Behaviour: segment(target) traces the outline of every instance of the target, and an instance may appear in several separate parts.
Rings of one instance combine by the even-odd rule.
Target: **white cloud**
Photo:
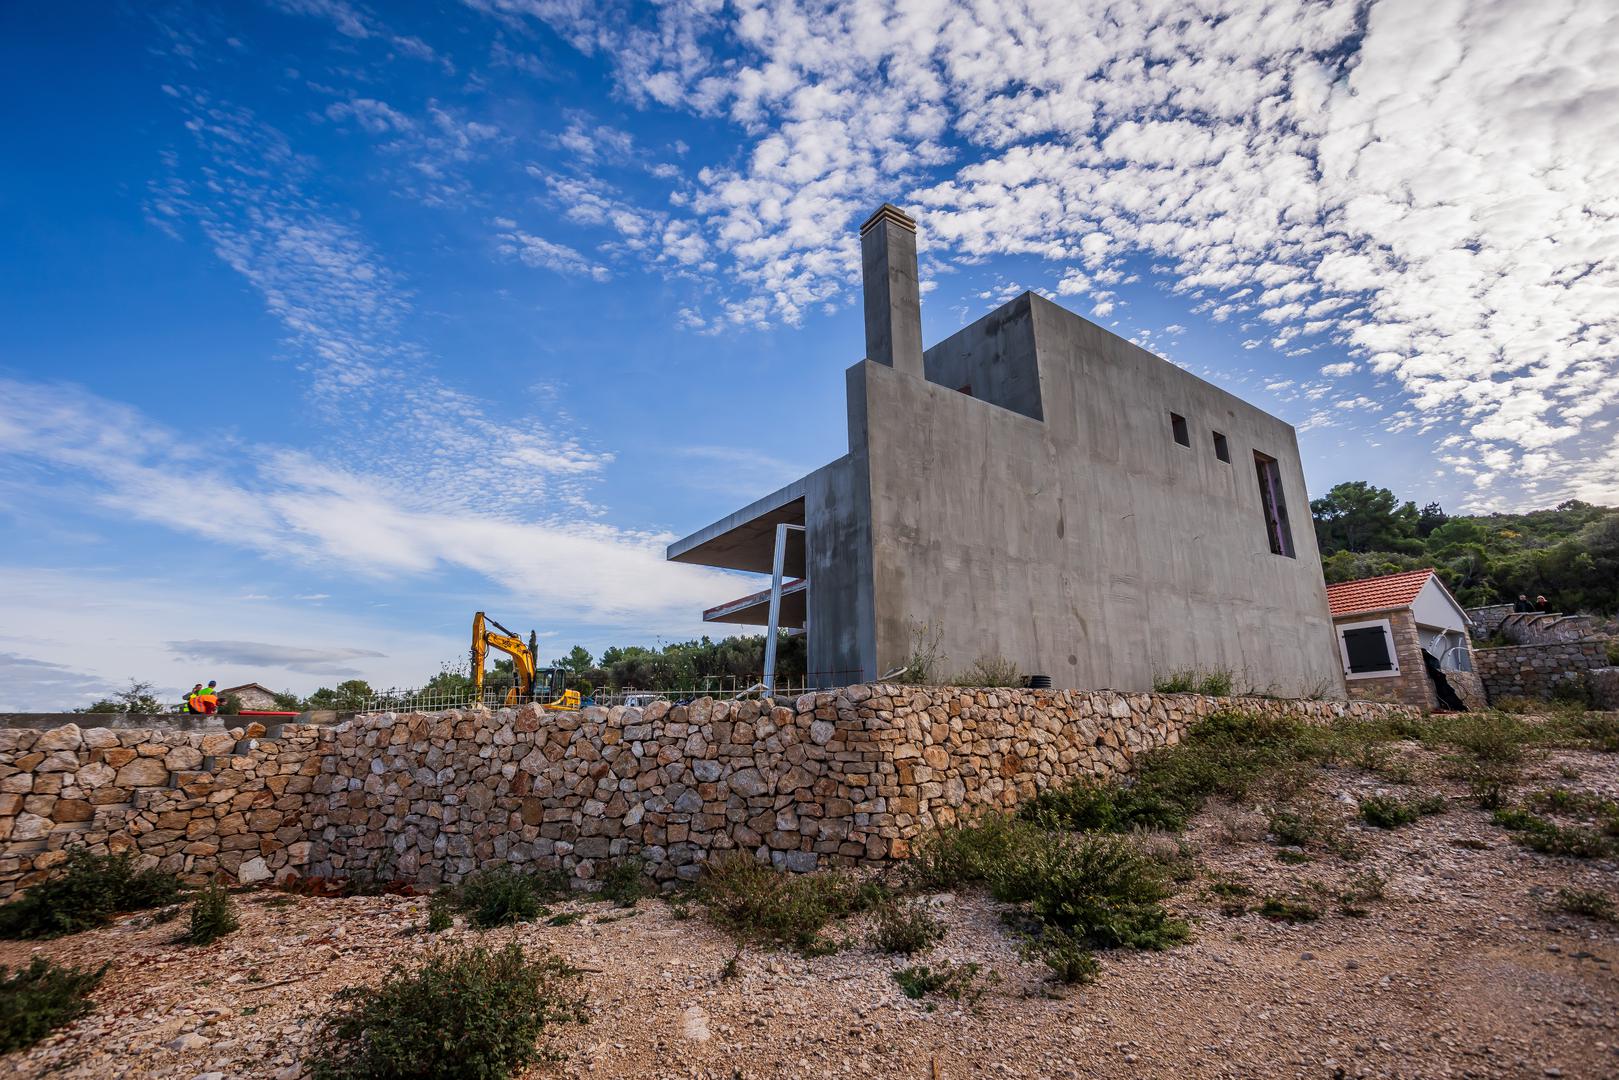
[[[1329,377],[1341,377],[1349,375],[1358,369],[1358,365],[1352,360],[1324,365],[1320,369],[1320,374]]]
[[[497,242],[500,253],[518,259],[527,266],[544,268],[566,275],[583,275],[597,281],[606,281],[612,276],[607,267],[588,258],[569,246],[553,242],[518,229],[499,235]]]
[[[0,461],[47,466],[75,484],[77,505],[177,530],[258,554],[374,582],[424,577],[452,569],[477,574],[525,602],[574,620],[637,629],[692,628],[695,615],[753,579],[664,560],[664,546],[675,537],[574,520],[557,522],[525,520],[449,501],[439,490],[322,463],[307,455],[264,446],[221,446],[205,458],[150,417],[69,385],[37,385],[0,379]],[[192,514],[198,491],[208,492],[210,514]]]
[[[1106,283],[1124,259],[1146,252],[1184,289],[1208,292],[1204,313],[1217,322],[1240,314],[1279,326],[1279,348],[1296,333],[1333,335],[1376,372],[1393,375],[1427,423],[1463,424],[1477,437],[1571,463],[1604,450],[1595,422],[1612,416],[1619,393],[1613,345],[1619,334],[1619,219],[1611,179],[1619,169],[1619,8],[1570,0],[1403,5],[1289,0],[1247,5],[1077,5],[1061,0],[986,7],[940,4],[876,10],[861,2],[828,2],[810,16],[789,0],[757,0],[738,12],[700,1],[659,5],[643,20],[554,0],[478,0],[479,7],[544,19],[570,39],[610,57],[627,97],[729,119],[748,141],[736,164],[704,169],[688,203],[739,282],[773,318],[796,322],[811,305],[837,299],[857,275],[851,227],[879,199],[895,198],[919,216],[928,260],[1032,255]],[[1080,277],[1058,292],[1078,296]]]

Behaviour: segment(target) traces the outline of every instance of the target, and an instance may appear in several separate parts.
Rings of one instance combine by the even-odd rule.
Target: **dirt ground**
[[[133,915],[106,929],[43,944],[0,942],[0,964],[16,967],[36,952],[79,965],[113,961],[92,1013],[27,1051],[0,1058],[0,1074],[24,1077],[295,1078],[330,995],[444,939],[517,940],[586,968],[592,1020],[559,1030],[554,1042],[567,1059],[532,1071],[532,1077],[859,1078],[1076,1077],[1619,1077],[1619,926],[1561,912],[1552,902],[1559,887],[1597,890],[1619,900],[1615,862],[1582,861],[1530,853],[1445,782],[1421,778],[1416,789],[1450,794],[1449,811],[1392,831],[1358,824],[1355,800],[1374,791],[1411,792],[1358,768],[1323,772],[1315,795],[1360,857],[1351,862],[1324,851],[1296,864],[1266,839],[1263,815],[1216,806],[1199,816],[1183,844],[1197,867],[1172,904],[1195,925],[1192,943],[1163,953],[1105,952],[1098,981],[1054,998],[1043,993],[1043,968],[1023,962],[994,902],[977,893],[930,898],[950,932],[933,952],[912,960],[881,955],[862,943],[815,960],[748,948],[724,978],[735,945],[697,917],[679,921],[662,901],[644,901],[633,913],[578,900],[552,909],[585,913],[570,926],[530,925],[482,934],[459,928],[434,937],[423,932],[427,902],[419,898],[290,899],[269,891],[240,896],[241,931],[210,947],[173,945],[180,926]],[[973,961],[1000,977],[976,1006],[903,996],[891,973],[907,964]],[[1557,752],[1536,763],[1527,787],[1563,786],[1612,798],[1619,794],[1619,755]],[[1289,898],[1319,907],[1319,921],[1289,925],[1253,913],[1265,896]],[[1344,914],[1337,894],[1369,871],[1386,879],[1383,898],[1364,902],[1361,917]],[[1423,770],[1433,759],[1406,745],[1397,753]],[[854,921],[836,932],[858,940],[863,928]]]

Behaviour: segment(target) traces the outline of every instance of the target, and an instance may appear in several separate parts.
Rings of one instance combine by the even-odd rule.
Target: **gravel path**
[[[1452,795],[1450,811],[1389,832],[1354,823],[1355,799],[1376,790],[1405,791],[1370,773],[1344,768],[1323,772],[1315,794],[1358,860],[1321,852],[1302,864],[1283,863],[1253,813],[1215,806],[1198,818],[1182,845],[1200,870],[1172,903],[1195,922],[1194,942],[1166,953],[1104,953],[1100,980],[1055,999],[1042,993],[1042,970],[1021,961],[996,904],[978,893],[930,899],[951,930],[943,943],[916,963],[976,962],[1000,977],[976,1007],[905,999],[891,975],[906,963],[860,945],[814,960],[747,949],[730,979],[721,976],[735,946],[699,919],[678,920],[662,901],[644,902],[633,914],[579,901],[557,907],[585,913],[571,926],[531,925],[481,936],[555,950],[588,973],[593,1020],[557,1034],[567,1061],[533,1071],[534,1077],[938,1077],[1619,1077],[1619,926],[1554,911],[1550,900],[1562,886],[1619,894],[1615,863],[1551,858],[1524,850],[1449,787],[1429,776],[1418,787]],[[461,928],[433,938],[420,931],[427,903],[419,898],[292,899],[264,891],[239,898],[242,931],[206,949],[171,944],[182,925],[134,916],[106,929],[44,944],[0,942],[0,964],[16,967],[35,952],[78,965],[113,962],[92,1014],[25,1052],[0,1059],[0,1074],[23,1077],[275,1077],[292,1080],[330,994],[438,941],[479,937]],[[1536,764],[1530,786],[1557,785],[1619,797],[1619,755],[1556,753]],[[1222,906],[1256,907],[1267,894],[1310,903],[1322,911],[1316,923],[1285,924]],[[1369,870],[1385,878],[1384,898],[1364,902],[1364,917],[1343,915],[1337,895]],[[1214,882],[1240,882],[1248,896],[1215,895]],[[1403,752],[1421,773],[1433,759],[1409,746]]]

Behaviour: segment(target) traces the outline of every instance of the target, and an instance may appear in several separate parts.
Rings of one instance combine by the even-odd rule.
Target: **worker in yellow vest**
[[[203,710],[201,706],[202,683],[197,683],[186,697],[185,706],[185,712],[192,714],[200,714]]]
[[[216,687],[216,681],[210,680],[206,687],[202,691],[200,697],[203,712],[209,714],[218,713],[218,697]]]

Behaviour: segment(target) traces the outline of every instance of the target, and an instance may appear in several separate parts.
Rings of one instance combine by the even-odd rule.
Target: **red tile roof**
[[[1435,571],[1431,568],[1329,585],[1327,589],[1331,615],[1336,616],[1407,607],[1413,602]]]

